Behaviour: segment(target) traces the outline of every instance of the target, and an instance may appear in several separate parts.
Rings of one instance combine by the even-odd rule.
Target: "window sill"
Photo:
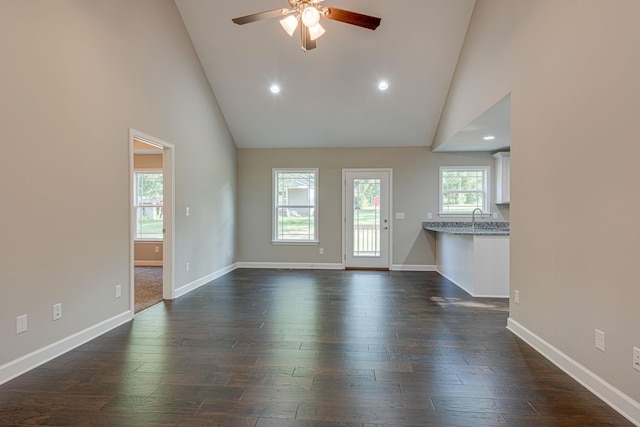
[[[439,213],[438,216],[441,217],[449,217],[454,218],[471,217],[472,213],[470,212],[468,213],[458,213],[454,214],[450,213]],[[483,212],[483,214],[481,215],[476,215],[476,218],[481,218],[483,219],[490,218],[492,214],[491,212]]]
[[[319,241],[315,240],[311,241],[277,241],[273,240],[272,245],[280,246],[280,245],[284,246],[288,245],[293,246],[309,246],[318,245]]]

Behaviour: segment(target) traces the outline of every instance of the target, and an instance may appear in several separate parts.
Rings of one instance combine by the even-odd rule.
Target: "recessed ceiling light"
[[[483,137],[483,140],[489,141],[490,140],[494,140],[495,138],[495,136],[490,135],[488,136]]]
[[[279,86],[274,84],[270,87],[270,91],[274,94],[278,94],[280,92],[280,88]]]
[[[389,87],[389,86],[388,82],[383,80],[379,82],[378,87],[379,90],[384,91],[388,89]]]

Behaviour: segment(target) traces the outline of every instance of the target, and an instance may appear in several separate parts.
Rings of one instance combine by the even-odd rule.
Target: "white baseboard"
[[[345,270],[345,265],[338,263],[290,263],[268,262],[238,262],[238,268],[257,269],[300,269],[323,270]],[[395,264],[391,266],[390,270],[395,271],[437,271],[435,265],[413,265]]]
[[[198,279],[180,287],[174,290],[173,295],[174,299],[184,295],[214,280],[238,268],[238,263],[235,263],[228,266],[215,272]]]
[[[437,270],[435,265],[413,265],[397,264],[393,264],[389,270],[396,271],[406,271],[427,272],[436,272]]]
[[[47,362],[113,329],[133,319],[133,315],[130,310],[120,314],[60,340],[21,357],[17,359],[0,366],[0,384],[3,384]]]
[[[340,263],[290,263],[268,262],[238,262],[238,268],[257,269],[299,269],[322,270],[344,270],[344,265]]]
[[[134,266],[145,267],[161,267],[163,266],[163,262],[162,260],[158,261],[148,260],[134,260]]]
[[[610,384],[600,377],[531,331],[514,320],[509,317],[507,325],[507,329],[522,339],[562,370],[635,425],[640,427],[640,402],[636,401]]]

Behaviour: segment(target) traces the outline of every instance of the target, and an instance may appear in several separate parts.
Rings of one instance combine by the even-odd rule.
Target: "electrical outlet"
[[[122,288],[121,285],[116,285],[115,290],[115,296],[116,298],[120,298],[121,296],[121,292]]]
[[[640,348],[636,347],[634,347],[633,350],[633,366],[636,370],[640,371]]]
[[[154,249],[155,249],[155,253],[159,253],[160,251],[160,250],[159,246],[155,246]]]
[[[319,248],[319,253],[320,255],[324,255],[324,250],[323,248]]]
[[[403,212],[396,212],[395,215],[395,219],[401,220],[405,219],[405,213]]]
[[[26,332],[28,328],[27,318],[27,314],[22,314],[24,315],[17,316],[16,319],[16,334],[20,334]]]
[[[519,290],[515,290],[514,293],[514,300],[515,304],[520,304],[520,294]]]
[[[185,212],[186,216],[190,216],[190,207],[186,207]]]
[[[428,212],[427,215],[427,219],[433,219],[433,214],[432,212]]]
[[[58,304],[53,305],[53,313],[52,317],[54,321],[62,318],[62,304],[60,303],[56,303]]]
[[[185,269],[188,273],[190,270],[190,264],[188,261],[185,265]]]
[[[495,219],[499,218],[498,217],[498,213],[497,212],[493,212],[492,214],[492,218]]]
[[[595,347],[599,350],[603,352],[605,352],[605,332],[595,329]]]

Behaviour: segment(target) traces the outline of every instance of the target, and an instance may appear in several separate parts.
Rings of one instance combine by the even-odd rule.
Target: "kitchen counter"
[[[437,271],[469,294],[475,297],[494,297],[509,298],[509,222],[476,222],[475,227],[471,227],[471,222],[423,222],[423,228],[429,231],[436,232],[436,257]]]
[[[493,236],[509,236],[509,222],[476,222],[475,227],[471,227],[471,222],[423,222],[422,225],[425,230],[443,233],[466,235]]]

